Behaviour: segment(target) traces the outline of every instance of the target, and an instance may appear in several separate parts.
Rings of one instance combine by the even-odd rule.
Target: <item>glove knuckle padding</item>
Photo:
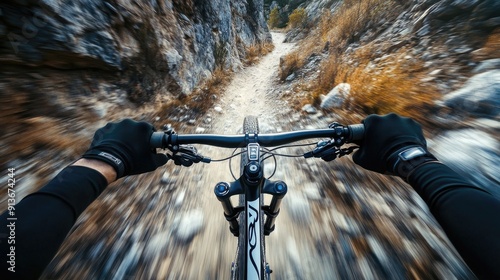
[[[422,132],[421,126],[416,122],[409,118],[399,116],[393,113],[384,116],[374,115],[369,116],[362,122],[365,126],[365,137],[360,149],[353,155],[354,162],[367,169],[381,173],[387,173],[387,159],[396,149],[409,145],[417,145],[426,147],[426,142]]]
[[[95,158],[99,159],[98,152],[105,152],[119,158],[123,163],[124,167],[124,171],[119,172],[118,176],[133,175],[155,170],[157,167],[166,163],[166,156],[162,154],[156,154],[155,150],[150,148],[149,141],[154,129],[152,125],[146,122],[137,122],[130,119],[126,119],[116,123],[109,123],[102,128],[96,131],[90,148],[83,157]],[[121,168],[114,167],[118,170]]]

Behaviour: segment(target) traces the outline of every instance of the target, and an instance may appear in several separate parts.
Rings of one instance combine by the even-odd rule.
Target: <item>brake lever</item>
[[[304,158],[312,158],[310,157],[320,158],[328,162],[352,153],[356,149],[360,147],[356,146],[352,146],[347,148],[339,148],[344,143],[342,143],[334,139],[329,140],[323,140],[319,142],[314,150],[310,152],[304,153]]]
[[[197,150],[194,146],[190,145],[180,145],[176,147],[171,148],[172,154],[167,154],[168,158],[173,160],[176,165],[188,167],[196,163],[202,162],[206,163],[210,163],[211,159],[203,156],[197,152]]]
[[[327,161],[329,161],[334,160],[337,156],[339,148],[332,142],[334,140],[321,140],[323,141],[319,141],[313,151],[308,152],[304,154],[304,158],[310,158],[312,157],[321,158]]]

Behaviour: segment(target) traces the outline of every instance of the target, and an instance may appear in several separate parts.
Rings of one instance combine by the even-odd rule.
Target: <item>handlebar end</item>
[[[153,148],[165,148],[164,143],[163,144],[164,140],[165,133],[163,132],[153,132],[153,133],[150,139],[150,146]]]
[[[349,131],[349,137],[348,137],[350,142],[358,141],[363,140],[364,136],[365,129],[364,124],[355,124],[353,125],[348,125]]]

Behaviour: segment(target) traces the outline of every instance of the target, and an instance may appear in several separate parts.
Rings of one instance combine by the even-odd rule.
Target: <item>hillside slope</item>
[[[441,159],[472,180],[500,196],[498,168],[500,140],[500,70],[500,2],[492,0],[470,1],[452,1],[419,0],[409,1],[383,0],[347,1],[311,1],[305,6],[310,22],[303,28],[291,29],[286,40],[298,40],[299,48],[282,60],[280,74],[283,97],[289,100],[297,108],[315,112],[311,108],[317,109],[326,114],[340,115],[350,121],[359,121],[368,114],[382,114],[394,112],[415,118],[423,124],[431,146]]]

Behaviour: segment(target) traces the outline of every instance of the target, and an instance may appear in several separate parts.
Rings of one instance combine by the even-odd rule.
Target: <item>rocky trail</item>
[[[458,257],[418,196],[400,181],[360,170],[346,157],[330,163],[317,160],[278,158],[275,179],[283,179],[289,186],[275,230],[266,240],[268,261],[273,271],[273,279],[468,279],[472,276]],[[236,245],[236,239],[230,233],[219,203],[212,192],[216,182],[232,180],[227,162],[195,165],[189,168],[182,168],[169,164],[153,173],[128,177],[110,186],[80,218],[71,235],[44,275],[44,279],[112,279],[228,279]],[[197,132],[233,134],[240,130],[244,115],[255,115],[259,117],[261,132],[270,133],[310,127],[325,127],[331,119],[293,115],[286,102],[277,97],[274,88],[280,57],[294,48],[293,44],[282,43],[285,34],[273,33],[275,49],[257,64],[238,72],[212,111],[198,122]],[[232,150],[198,147],[201,153],[214,159],[224,158],[231,154]],[[271,162],[266,167],[266,175],[271,172],[275,165]],[[301,152],[287,149],[286,153]]]

